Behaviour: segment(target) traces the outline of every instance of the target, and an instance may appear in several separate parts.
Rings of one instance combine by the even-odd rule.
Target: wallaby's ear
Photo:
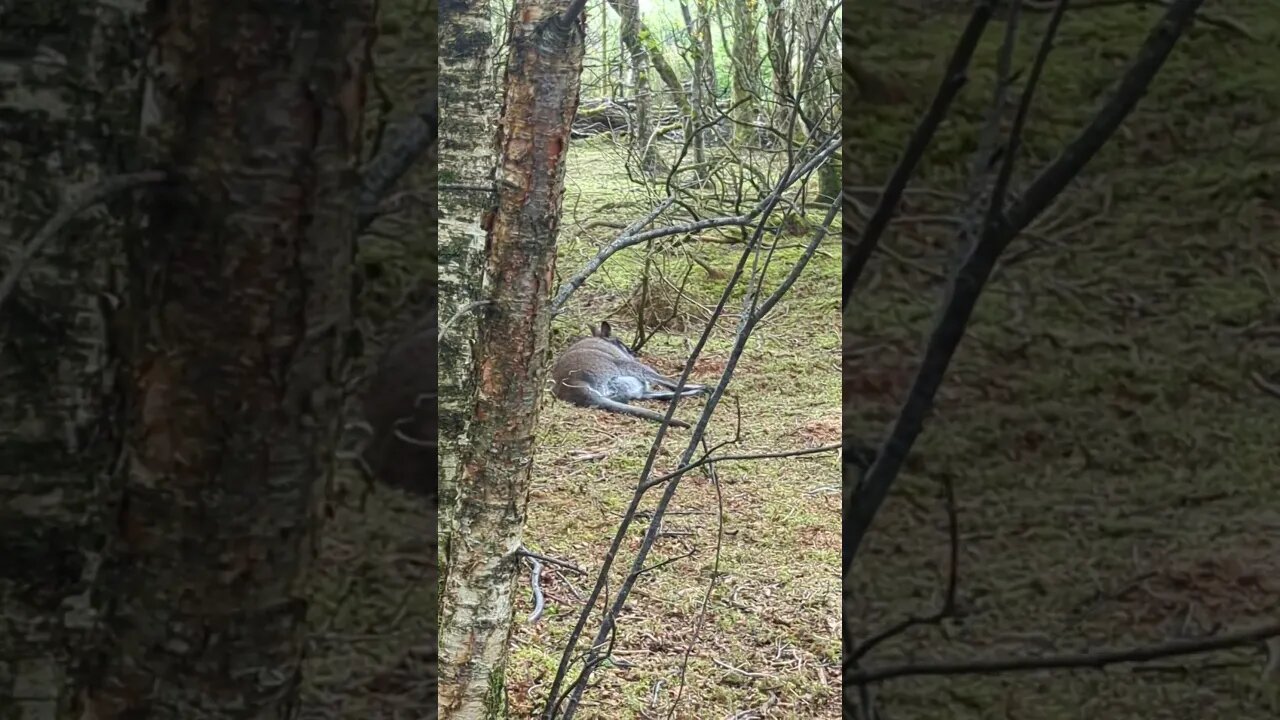
[[[610,324],[606,321],[602,321],[600,324],[598,337],[605,338],[611,337],[611,328]]]

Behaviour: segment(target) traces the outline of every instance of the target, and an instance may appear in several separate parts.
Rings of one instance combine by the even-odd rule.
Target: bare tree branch
[[[580,270],[563,283],[552,303],[552,314],[559,313],[571,294],[575,291],[612,256],[621,250],[664,237],[718,227],[750,225],[763,215],[767,215],[766,208],[772,209],[780,195],[819,165],[839,148],[839,138],[827,142],[793,172],[789,174],[765,197],[758,202],[756,206],[746,213],[738,215],[702,219],[642,232],[638,229],[649,223],[674,202],[674,198],[669,197],[642,219],[634,223],[603,249]]]
[[[567,690],[567,702],[563,715],[556,715],[560,704],[564,699],[559,693],[572,651],[607,580],[610,568],[648,487],[645,479],[652,470],[667,430],[666,424],[660,426],[651,447],[638,485],[597,577],[597,583],[567,643],[543,717],[568,719],[573,716],[591,673],[609,654],[600,650],[616,631],[616,621],[637,579],[645,568],[644,563],[656,540],[664,515],[679,484],[678,478],[668,483],[651,514],[651,520],[628,573],[605,614],[592,646],[586,650],[583,670]],[[689,464],[728,385],[755,326],[789,289],[812,257],[842,204],[836,199],[805,250],[788,275],[754,313],[744,313],[734,345],[716,386],[709,396],[681,459],[680,465]],[[676,382],[678,387],[687,384],[693,366],[706,343],[734,288],[742,277],[746,262],[766,230],[761,221],[754,231],[752,240],[742,254],[714,312]],[[678,396],[672,398],[665,417],[670,420],[679,400]],[[771,193],[775,201],[761,215],[767,218],[781,194]]]
[[[380,201],[402,176],[438,138],[438,93],[433,87],[408,117],[400,123],[395,136],[362,170],[363,177],[357,207],[357,232],[362,231],[377,217]]]
[[[959,269],[941,315],[935,325],[908,396],[876,459],[855,491],[843,525],[844,543],[843,571],[847,575],[861,543],[922,427],[949,363],[964,334],[968,321],[1000,254],[1017,233],[1046,208],[1102,146],[1141,98],[1182,32],[1186,29],[1202,0],[1179,0],[1153,29],[1114,92],[1088,126],[1064,150],[1035,180],[1005,217],[997,209],[1012,170],[1013,153],[1006,153],[981,239]],[[1023,118],[1040,71],[1033,67],[1019,111]],[[1055,24],[1050,24],[1035,63],[1042,66],[1052,42]],[[1010,148],[1016,148],[1017,135],[1011,135]],[[1060,17],[1066,5],[1064,0],[1055,17]]]
[[[1196,22],[1232,32],[1252,41],[1259,40],[1256,35],[1240,21],[1225,15],[1219,16],[1202,10],[1196,13]],[[1072,10],[1097,9],[1130,5],[1142,7],[1154,5],[1168,8],[1173,0],[1088,0],[1073,5]],[[1055,4],[1053,0],[1026,0],[1025,9],[1030,11],[1045,12],[1052,10]]]
[[[145,171],[137,173],[125,174],[106,178],[88,187],[70,191],[63,198],[53,216],[23,244],[22,250],[0,282],[0,308],[5,303],[24,273],[38,254],[74,217],[88,208],[116,194],[140,185],[160,182],[170,177],[165,171]]]
[[[960,548],[958,514],[953,482],[950,477],[943,477],[943,484],[948,522],[949,553],[947,579],[944,597],[941,605],[936,611],[924,616],[909,616],[873,635],[853,649],[849,650],[843,664],[846,673],[853,671],[858,661],[884,642],[903,633],[915,626],[936,624],[955,614],[958,582]]]
[[[881,237],[889,224],[912,174],[946,115],[951,104],[967,80],[966,70],[992,14],[993,0],[983,0],[977,4],[949,62],[934,98],[911,138],[903,155],[886,184],[875,209],[862,231],[860,240],[854,245],[852,239],[857,233],[852,226],[852,213],[843,213],[845,256],[842,274],[842,305],[847,303]]]

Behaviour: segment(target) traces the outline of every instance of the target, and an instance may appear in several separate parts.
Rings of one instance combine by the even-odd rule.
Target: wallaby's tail
[[[631,415],[674,426],[684,428],[690,427],[687,423],[673,418],[669,421],[665,420],[663,415],[651,410],[618,402],[604,396],[597,396],[595,400],[600,408],[613,412]]]

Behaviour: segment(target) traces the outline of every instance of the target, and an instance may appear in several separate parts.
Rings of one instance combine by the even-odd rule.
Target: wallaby
[[[627,404],[630,400],[670,400],[678,388],[677,382],[660,374],[652,368],[638,361],[625,345],[611,335],[609,322],[601,322],[598,328],[592,328],[591,336],[577,340],[561,355],[552,368],[553,396],[580,407],[593,407],[612,412],[636,416],[663,423],[663,414]],[[706,392],[707,387],[699,385],[686,385],[679,393],[682,398]],[[672,418],[668,424],[688,429],[687,423]],[[650,390],[650,384],[661,386],[667,390]]]
[[[361,455],[367,471],[378,481],[430,498],[438,493],[437,442],[437,355],[438,335],[436,310],[433,306],[426,317],[398,341],[390,346],[381,359],[365,394],[363,408],[372,436]]]

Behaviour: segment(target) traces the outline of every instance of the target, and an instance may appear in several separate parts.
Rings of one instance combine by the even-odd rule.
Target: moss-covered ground
[[[913,660],[1063,653],[1146,644],[1276,619],[1280,599],[1280,401],[1256,383],[1280,381],[1280,14],[1272,1],[1205,4],[1210,16],[1235,22],[1248,33],[1200,24],[1182,39],[1149,93],[1120,132],[1031,232],[1014,243],[983,298],[941,392],[936,411],[857,560],[853,628],[863,637],[910,614],[929,614],[942,600],[948,548],[942,481],[949,476],[957,493],[960,534],[959,616],[886,642],[863,662],[866,667]],[[992,24],[954,117],[939,134],[856,303],[845,331],[845,422],[852,431],[877,440],[900,402],[942,291],[935,274],[951,261],[956,201],[919,191],[961,191],[991,85],[1002,24]],[[899,680],[879,688],[886,718],[1179,718],[1274,719],[1279,711],[1258,679],[1264,663],[1260,647],[1095,671]],[[910,102],[894,106],[854,106],[845,138],[859,185],[879,185],[933,89],[965,16],[870,0],[853,4],[850,19],[861,58],[907,91]],[[1068,11],[1029,122],[1019,180],[1024,183],[1081,127],[1162,11],[1136,3]],[[1017,65],[1026,67],[1048,15],[1025,14]]]
[[[620,619],[614,665],[597,672],[578,716],[603,720],[667,716],[679,694],[674,717],[691,719],[736,717],[831,718],[838,716],[838,477],[836,456],[830,454],[717,464],[718,487],[696,472],[682,481],[653,554]],[[734,375],[729,397],[715,413],[708,439],[714,444],[734,438],[741,413],[740,441],[718,452],[743,453],[809,448],[839,442],[838,363],[838,250],[831,236],[789,294],[754,334]],[[547,396],[544,400],[526,538],[530,548],[595,572],[640,476],[656,426],[648,421],[573,407]],[[651,297],[645,302],[646,332],[657,331],[641,350],[641,359],[676,377],[741,253],[741,245],[700,243],[673,250],[669,243],[654,249],[648,273]],[[577,144],[571,152],[557,269],[562,278],[576,271],[619,231],[603,223],[627,223],[657,203],[629,185],[620,157],[601,140]],[[508,689],[515,717],[532,717],[548,689],[565,639],[594,580],[547,568],[542,573],[548,608],[537,624],[524,622],[533,604],[526,591],[518,608]],[[616,255],[575,294],[553,328],[553,354],[601,320],[609,320],[618,336],[631,343],[637,326],[637,296],[649,251],[638,247]],[[742,294],[737,295],[694,369],[693,381],[715,383],[730,353]],[[773,286],[798,257],[808,234],[783,235],[765,287]],[[617,588],[648,524],[647,516],[629,532],[608,587]],[[690,435],[678,429],[669,434],[658,461],[658,471],[674,469]],[[695,421],[705,401],[683,402],[677,417]],[[705,270],[682,255],[690,249],[710,268]],[[653,491],[641,508],[652,508],[660,491]],[[716,584],[704,611],[705,592],[714,578]],[[684,655],[691,648],[682,684],[680,676]]]

